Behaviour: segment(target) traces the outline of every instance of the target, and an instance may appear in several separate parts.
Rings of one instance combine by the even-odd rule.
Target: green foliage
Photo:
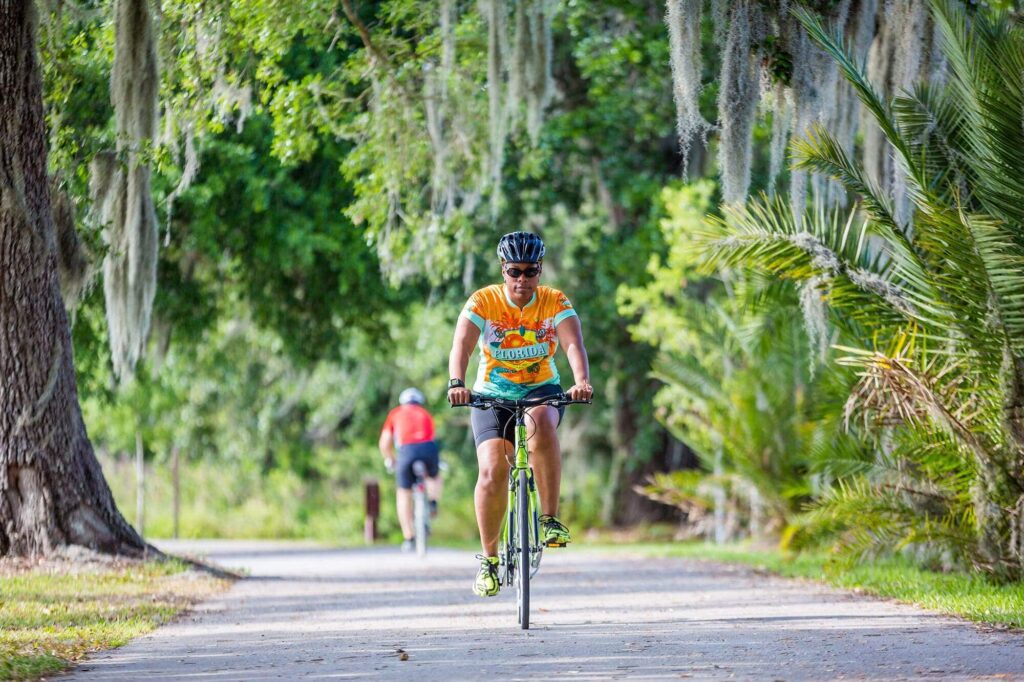
[[[367,246],[364,233],[344,217],[343,210],[352,197],[350,187],[336,175],[337,162],[346,155],[346,146],[324,140],[309,160],[286,167],[273,158],[267,145],[271,134],[268,121],[262,117],[251,118],[242,135],[222,135],[210,140],[202,151],[203,177],[176,203],[173,245],[166,252],[157,311],[167,322],[190,325],[198,302],[242,298],[250,305],[256,323],[279,334],[292,354],[308,360],[335,356],[346,335],[361,329],[380,336],[387,333],[378,311],[401,308],[403,299],[382,282],[374,252]],[[405,298],[417,295],[410,286]]]
[[[359,30],[333,5],[316,6],[277,25],[272,49],[264,52],[259,74],[266,86],[261,95],[274,119],[273,153],[287,164],[305,161],[324,143],[321,133],[346,141],[347,150],[337,164],[352,190],[343,211],[373,245],[390,280],[395,285],[423,273],[437,283],[459,275],[459,268],[450,264],[464,255],[471,228],[485,219],[478,214],[487,152],[486,32],[474,8],[459,15],[455,31],[458,48],[452,73],[439,73],[442,47],[436,3],[429,12],[410,0],[391,0],[383,3],[358,5],[358,19],[367,29],[372,50],[363,45]],[[282,48],[293,35],[301,35],[306,50],[317,59],[300,69]],[[431,142],[427,125],[427,105],[438,105],[444,139]],[[267,27],[259,20],[239,20],[238,33],[259,41]],[[446,99],[438,103],[427,91],[429,87],[443,87]],[[451,190],[451,195],[442,207],[438,193]],[[324,25],[337,29],[333,36],[321,32]]]
[[[108,456],[132,451],[140,433],[153,471],[164,471],[172,449],[182,454],[196,491],[184,521],[189,533],[277,534],[347,540],[357,536],[361,477],[381,474],[374,446],[381,420],[402,387],[416,384],[430,396],[451,461],[450,510],[438,532],[459,539],[472,527],[469,500],[475,469],[465,416],[442,409],[451,323],[467,290],[496,280],[492,243],[506,229],[533,229],[549,243],[544,282],[566,290],[582,317],[600,403],[566,421],[565,514],[588,525],[607,521],[645,468],[664,468],[669,431],[698,453],[703,471],[655,477],[649,492],[701,516],[723,491],[737,528],[749,529],[760,507],[762,531],[783,528],[794,545],[833,536],[855,551],[906,550],[946,565],[998,565],[990,551],[960,552],[988,521],[973,505],[991,487],[1003,515],[1014,506],[1021,436],[999,418],[1018,391],[1008,379],[1022,351],[1020,147],[1020,36],[1004,14],[938,8],[954,76],[949,86],[925,85],[884,102],[834,35],[814,20],[837,4],[818,1],[801,15],[813,37],[836,58],[907,167],[915,209],[912,228],[898,221],[893,203],[827,130],[817,130],[794,146],[797,168],[835,177],[860,201],[855,209],[791,215],[781,203],[766,198],[703,223],[717,189],[707,182],[672,190],[679,170],[662,4],[654,2],[556,3],[553,65],[560,92],[537,138],[523,130],[518,102],[512,108],[500,187],[491,185],[486,22],[475,4],[456,3],[455,60],[448,71],[438,8],[407,0],[357,4],[354,18],[335,3],[215,2],[176,0],[161,4],[162,136],[151,149],[166,232],[151,356],[135,382],[114,390],[105,353],[102,301],[95,289],[76,312],[76,357],[90,434]],[[53,17],[44,26],[43,44],[52,165],[71,189],[97,257],[103,246],[86,221],[86,166],[93,153],[112,144],[107,85],[113,38],[105,7]],[[790,79],[793,57],[771,38],[753,47],[776,82]],[[152,532],[167,532],[167,483],[155,476]],[[706,59],[700,108],[713,120],[717,66]],[[189,139],[202,170],[183,194],[189,167]],[[117,498],[129,509],[132,487],[122,481]],[[845,346],[840,363],[827,364],[835,341]],[[808,517],[797,514],[811,498],[823,503]]]
[[[696,536],[713,536],[714,528],[710,524],[710,515],[716,508],[715,492],[722,491],[727,499],[742,500],[742,482],[738,477],[718,476],[699,470],[680,470],[671,472],[659,472],[652,475],[647,483],[640,489],[643,494],[653,500],[676,507],[686,513],[687,533]],[[729,484],[735,481],[741,484],[734,487]]]
[[[572,60],[565,67],[578,69],[578,77],[566,77],[572,115],[555,121],[555,134],[588,146],[604,158],[644,153],[652,143],[663,144],[664,138],[673,136],[674,107],[665,93],[671,91],[670,74],[665,67],[669,63],[668,43],[661,17],[664,8],[657,9],[656,21],[651,21],[651,3],[613,1],[596,5],[580,2],[569,2],[563,19],[566,31],[564,42],[572,52]],[[628,168],[644,173],[659,172],[658,166],[648,163],[636,166],[616,165],[606,169],[612,172],[626,172]],[[610,31],[605,28],[620,21],[628,23],[634,30]],[[572,130],[559,130],[570,121],[573,125]],[[642,146],[629,149],[630,143]]]
[[[793,58],[791,53],[783,47],[780,38],[774,35],[766,35],[764,39],[756,42],[752,47],[762,55],[762,64],[770,76],[773,82],[784,85],[789,87],[793,72]]]
[[[302,10],[260,0],[231,3],[178,0],[161,4],[161,134],[149,151],[155,163],[155,189],[164,240],[150,356],[135,382],[116,388],[111,379],[101,290],[94,286],[75,313],[76,362],[90,436],[103,454],[132,452],[141,433],[147,462],[162,467],[174,449],[199,471],[218,469],[242,487],[210,507],[222,518],[250,492],[253,517],[301,515],[321,500],[353,506],[325,489],[340,482],[329,462],[351,449],[372,454],[380,422],[401,387],[417,384],[441,407],[451,326],[465,290],[494,281],[493,242],[502,231],[527,225],[549,241],[546,282],[566,289],[583,317],[597,385],[609,392],[607,407],[597,406],[574,423],[578,473],[565,483],[566,513],[589,524],[612,516],[619,482],[659,453],[664,437],[647,398],[653,384],[644,375],[652,351],[631,341],[617,313],[614,292],[621,283],[640,284],[648,275],[636,265],[660,247],[656,223],[660,206],[650,200],[678,168],[667,91],[667,43],[660,14],[626,1],[594,13],[571,3],[556,12],[554,68],[565,90],[536,144],[519,126],[509,136],[502,210],[494,221],[486,201],[495,190],[481,171],[487,158],[486,27],[475,5],[461,4],[455,27],[456,63],[440,82],[442,41],[438,11],[407,0],[355,4],[374,48],[368,50],[355,23],[335,3],[307,3]],[[108,8],[59,12],[45,22],[43,44],[53,166],[71,188],[97,263],[103,254],[98,231],[88,220],[87,164],[94,153],[113,144],[108,86],[114,39]],[[448,91],[443,125],[447,155],[439,171],[427,126],[428,86]],[[454,442],[452,458],[472,456],[464,417],[436,409],[442,432]],[[451,489],[460,509],[468,508],[471,457]],[[317,531],[307,522],[289,523],[286,532],[344,533],[332,517]],[[352,470],[379,474],[374,457],[360,457]],[[450,182],[456,198],[442,207],[435,189]],[[638,30],[617,31],[619,13]],[[609,444],[606,434],[614,423],[623,437]]]
[[[181,506],[178,535],[187,538],[280,538],[313,539],[336,544],[354,545],[361,541],[363,524],[363,494],[361,472],[371,470],[379,456],[364,448],[341,451],[322,450],[317,453],[320,468],[334,471],[336,475],[305,481],[296,470],[280,466],[264,474],[256,463],[220,461],[213,457],[183,458],[179,466]],[[169,461],[158,461],[146,467],[146,537],[171,537],[174,531],[172,478]],[[115,498],[125,513],[135,509],[136,487],[134,462],[129,458],[103,458],[104,471]],[[384,503],[382,529],[386,532],[397,525],[392,506]],[[339,471],[343,465],[348,465],[348,471]]]
[[[859,413],[866,433],[875,436],[875,457],[867,471],[856,472],[819,500],[819,510],[809,517],[845,527],[842,544],[861,552],[920,547],[920,556],[949,565],[967,563],[1003,578],[1019,576],[1024,559],[1011,529],[1024,485],[1016,462],[1024,448],[1020,416],[1011,406],[1021,402],[1024,373],[1022,310],[1024,249],[1020,155],[1009,151],[1024,142],[1017,115],[1024,104],[1024,90],[1000,85],[1011,71],[1020,67],[1024,32],[1004,14],[980,12],[970,18],[953,2],[933,3],[953,75],[947,87],[918,87],[915,92],[885,103],[836,37],[810,11],[797,12],[813,38],[836,60],[905,166],[914,210],[911,224],[899,224],[889,202],[827,132],[818,130],[794,146],[798,167],[832,176],[861,201],[848,218],[813,210],[798,219],[779,203],[761,199],[709,225],[698,235],[712,265],[747,266],[818,288],[844,334],[841,363],[856,368],[859,376],[844,410],[847,420]]]
[[[381,320],[393,335],[383,346],[379,337],[353,331],[335,359],[302,365],[284,350],[284,342],[276,333],[264,330],[237,304],[232,314],[201,333],[193,344],[172,343],[157,373],[142,372],[116,393],[94,392],[83,397],[83,409],[93,443],[105,456],[105,473],[122,511],[135,509],[135,472],[130,461],[137,433],[142,435],[149,469],[146,487],[147,536],[167,536],[173,531],[170,461],[172,450],[178,449],[182,486],[181,534],[188,537],[302,537],[352,544],[362,538],[363,481],[367,476],[381,480],[383,520],[380,527],[385,535],[397,533],[392,479],[385,473],[376,445],[381,422],[403,388],[415,384],[423,390],[437,419],[444,460],[450,465],[446,476],[446,501],[437,529],[437,539],[466,541],[475,529],[471,502],[476,468],[472,448],[466,446],[464,416],[444,408],[445,366],[451,324],[435,308],[412,304],[404,316],[397,311]]]
[[[710,205],[713,185],[704,182],[663,193],[669,217],[662,221],[662,232],[669,249],[665,258],[653,257],[648,267],[652,280],[644,287],[619,289],[622,314],[639,317],[630,332],[660,351],[652,370],[663,386],[655,397],[658,419],[699,456],[706,474],[682,472],[654,477],[644,493],[685,510],[697,533],[712,535],[708,511],[722,503],[714,500],[718,490],[728,502],[728,526],[761,532],[782,529],[809,494],[807,452],[835,426],[834,421],[817,419],[813,411],[822,390],[804,359],[808,342],[799,321],[797,300],[792,288],[770,288],[764,280],[743,278],[723,272],[719,281],[703,278],[698,271],[698,253],[691,247]],[[771,305],[759,305],[766,297]]]

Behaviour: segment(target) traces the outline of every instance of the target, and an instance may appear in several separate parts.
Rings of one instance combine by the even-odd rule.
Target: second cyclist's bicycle
[[[425,463],[421,460],[415,460],[412,465],[414,480],[412,491],[413,498],[415,545],[417,555],[425,556],[427,549],[427,544],[430,533],[430,507],[426,488],[427,468]]]
[[[540,539],[539,516],[539,500],[532,469],[529,464],[529,455],[526,420],[527,412],[530,408],[545,405],[557,408],[571,404],[587,404],[591,401],[574,400],[563,393],[543,397],[512,400],[473,395],[471,401],[463,406],[485,410],[504,409],[514,413],[515,433],[514,449],[515,459],[510,468],[509,479],[508,503],[499,545],[499,582],[517,589],[518,621],[522,629],[529,629],[530,581],[538,572],[543,548]]]

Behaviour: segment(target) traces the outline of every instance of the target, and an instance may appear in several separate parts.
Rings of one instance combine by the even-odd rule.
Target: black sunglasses
[[[506,267],[504,271],[509,276],[514,279],[518,278],[524,274],[527,278],[532,278],[537,276],[541,272],[541,268],[536,266],[531,266],[525,269],[521,269],[516,267]]]

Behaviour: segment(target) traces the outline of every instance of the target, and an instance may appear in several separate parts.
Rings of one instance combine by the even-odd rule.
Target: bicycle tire
[[[519,532],[518,561],[520,568],[518,575],[518,591],[519,619],[520,625],[523,630],[529,629],[530,585],[531,564],[530,557],[529,492],[526,469],[520,469],[518,476],[518,488],[516,497]]]
[[[426,493],[422,488],[422,484],[418,484],[421,486],[414,490],[414,522],[415,544],[416,554],[419,556],[425,556],[427,551],[428,525],[429,514]]]

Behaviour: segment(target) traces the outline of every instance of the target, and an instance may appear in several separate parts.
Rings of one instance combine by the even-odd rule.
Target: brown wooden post
[[[365,479],[364,484],[365,518],[364,521],[364,539],[367,544],[373,544],[378,537],[377,521],[379,517],[380,507],[380,492],[379,485],[376,479]]]

